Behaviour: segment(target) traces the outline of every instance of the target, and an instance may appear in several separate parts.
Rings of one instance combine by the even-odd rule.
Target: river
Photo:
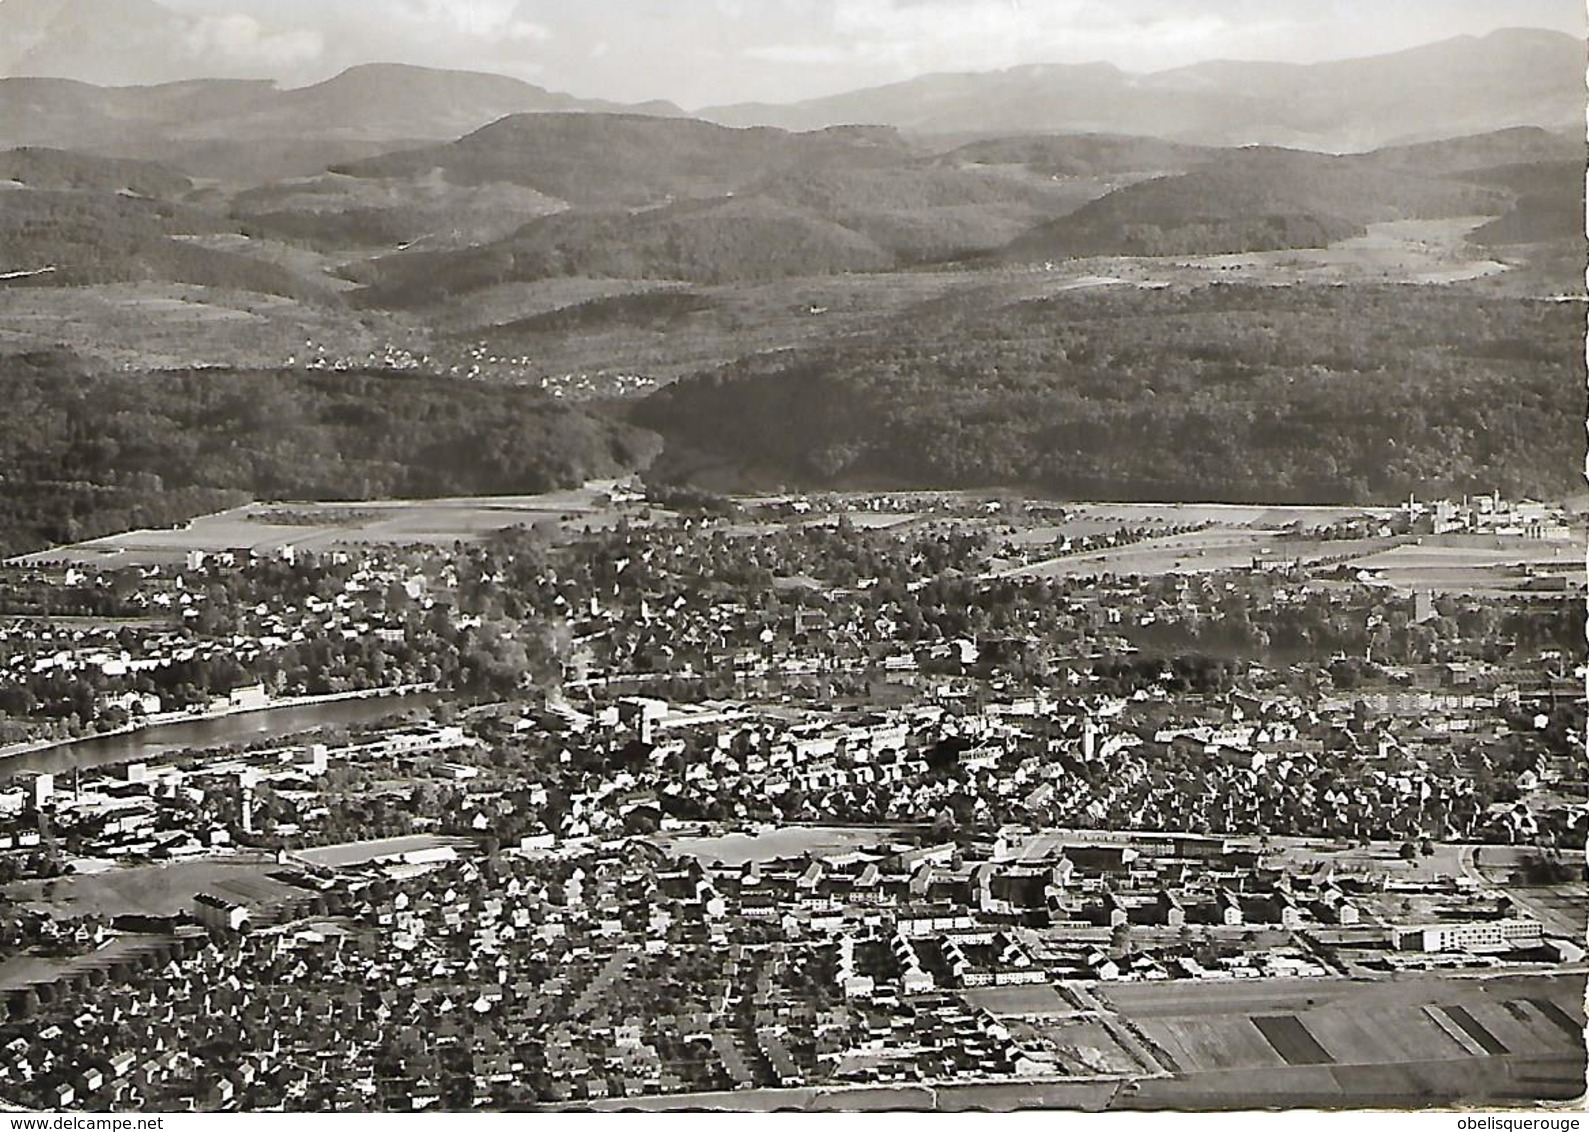
[[[74,768],[89,769],[155,759],[190,749],[220,748],[287,736],[326,727],[342,727],[372,722],[401,711],[434,706],[440,698],[434,694],[421,694],[359,698],[304,705],[269,708],[239,714],[161,724],[126,733],[85,738],[66,744],[0,759],[0,782],[23,772],[60,773]]]

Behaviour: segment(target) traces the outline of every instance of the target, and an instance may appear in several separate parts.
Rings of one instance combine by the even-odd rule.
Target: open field
[[[213,893],[249,907],[258,907],[286,897],[300,895],[303,891],[269,876],[280,868],[274,861],[242,858],[210,858],[189,861],[131,866],[83,875],[73,874],[54,879],[19,882],[8,887],[7,893],[20,907],[37,910],[62,920],[94,914],[109,917],[124,915],[170,916],[191,911],[193,898],[200,893]]]
[[[1366,553],[1376,553],[1393,545],[1389,539],[1333,540],[1303,540],[1284,538],[1276,532],[1216,527],[1186,534],[1152,538],[1124,547],[1074,554],[1006,572],[1013,577],[1077,578],[1104,574],[1154,576],[1169,574],[1199,574],[1252,567],[1256,563],[1299,563],[1304,565]]]
[[[1498,997],[1545,997],[1568,1004],[1572,1012],[1582,1018],[1585,977],[1581,974],[1517,975],[1494,978],[1457,980],[1436,976],[1418,976],[1385,980],[1272,980],[1213,983],[1179,980],[1167,983],[1120,983],[1098,988],[1098,994],[1122,1014],[1133,1019],[1161,1016],[1188,1016],[1240,1012],[1256,1014],[1294,1012],[1317,1008],[1369,1005],[1376,1009],[1418,1007],[1432,1002],[1486,1000]]]
[[[1249,1019],[1264,1038],[1281,1056],[1287,1065],[1335,1064],[1335,1057],[1322,1047],[1305,1025],[1295,1015],[1275,1015],[1271,1016],[1256,1016]]]
[[[1112,528],[1160,523],[1182,525],[1208,523],[1223,527],[1248,527],[1262,531],[1275,530],[1293,523],[1301,523],[1304,527],[1319,526],[1366,515],[1388,517],[1394,512],[1387,508],[1308,506],[1278,506],[1258,504],[1187,503],[1121,503],[1091,502],[1065,505],[1071,518],[1081,521],[1090,520]]]
[[[332,306],[255,293],[181,284],[127,283],[79,287],[0,288],[0,351],[47,349],[64,343],[86,357],[113,366],[137,368],[178,368],[201,366],[277,367],[293,356],[303,361],[305,340],[334,341],[345,355],[364,356],[389,344],[419,342],[413,331],[393,317],[376,313],[357,319]]]
[[[1067,1002],[1053,986],[1048,984],[974,988],[963,991],[960,996],[970,1005],[1002,1017],[1033,1017],[1056,1016],[1074,1013],[1076,1008]]]
[[[1531,575],[1572,574],[1581,569],[1582,541],[1560,542],[1462,535],[1321,540],[1298,537],[1287,528],[1311,528],[1354,517],[1387,515],[1385,509],[1182,504],[1066,503],[1067,518],[1026,524],[1003,517],[954,520],[983,524],[1012,546],[1042,546],[1063,537],[1077,538],[1131,528],[1209,524],[1205,529],[1150,538],[1127,546],[1070,554],[994,571],[998,577],[1050,578],[1207,573],[1265,565],[1323,568],[1341,566],[1369,572],[1387,586],[1453,593],[1512,593],[1527,590]],[[181,527],[130,531],[17,558],[23,564],[67,563],[86,566],[177,564],[191,551],[276,553],[285,547],[322,551],[342,546],[451,544],[476,540],[512,526],[534,527],[555,542],[614,524],[627,512],[605,496],[610,484],[593,482],[580,488],[537,495],[349,502],[257,502],[198,518]],[[933,493],[925,493],[922,512],[851,512],[853,525],[882,531],[942,521],[931,512]],[[754,534],[763,524],[748,520],[731,528],[731,533]],[[801,523],[836,523],[837,516],[819,514]],[[939,493],[941,498],[974,499],[976,493]]]
[[[1368,225],[1365,235],[1337,242],[1325,248],[1215,255],[1089,261],[1097,270],[1134,283],[1182,284],[1205,283],[1215,280],[1252,285],[1285,286],[1296,284],[1377,283],[1447,284],[1501,275],[1509,266],[1478,252],[1466,242],[1468,234],[1491,219],[1488,215],[1445,219],[1392,221]]]
[[[1170,574],[1198,574],[1263,565],[1340,566],[1370,572],[1384,584],[1403,591],[1420,590],[1458,594],[1506,594],[1526,591],[1531,574],[1570,574],[1582,570],[1582,541],[1550,542],[1503,536],[1482,539],[1464,535],[1440,536],[1338,540],[1299,539],[1263,526],[1289,511],[1285,508],[1245,526],[1217,526],[1188,534],[1152,538],[1123,547],[1072,554],[1003,571],[1002,577],[1082,578],[1105,574],[1151,576]]]
[[[567,530],[616,522],[617,511],[602,498],[602,485],[592,484],[582,488],[531,496],[462,498],[408,501],[254,503],[195,519],[183,527],[134,531],[43,551],[17,559],[24,564],[63,562],[87,566],[173,564],[184,561],[188,551],[219,552],[231,550],[273,554],[285,547],[323,552],[341,546],[402,545],[426,544],[449,547],[456,541],[473,541],[514,526],[535,527],[558,537]]]
[[[1400,589],[1422,589],[1453,593],[1513,593],[1525,587],[1530,568],[1540,573],[1582,574],[1584,552],[1582,537],[1569,542],[1544,542],[1513,537],[1433,536],[1411,545],[1400,545],[1353,561],[1357,568],[1375,571],[1388,583]]]
[[[249,550],[266,555],[288,546],[303,550],[322,550],[339,546],[425,544],[448,546],[518,525],[537,528],[555,537],[615,523],[621,511],[604,498],[605,483],[593,483],[577,489],[526,496],[344,502],[257,502],[198,518],[181,527],[132,531],[39,552],[17,560],[26,564],[62,562],[84,565],[149,565],[181,562],[189,551]],[[1166,571],[1178,568],[1209,570],[1250,564],[1254,557],[1365,554],[1388,546],[1378,540],[1321,543],[1281,539],[1275,529],[1294,522],[1316,525],[1363,513],[1362,509],[1245,507],[1212,505],[1076,504],[1072,521],[1041,527],[1046,541],[1063,534],[1082,535],[1156,523],[1176,524],[1219,523],[1213,530],[1149,540],[1128,548],[1073,556],[1023,568],[1011,573],[1047,576]],[[858,527],[893,528],[930,518],[918,515],[854,513],[850,518]],[[806,522],[837,521],[822,515]]]
[[[1170,1055],[1174,1064],[1183,1070],[1222,1069],[1243,1066],[1282,1065],[1284,1060],[1246,1015],[1220,1015],[1211,1017],[1192,1017],[1176,1020],[1173,1025],[1160,1022],[1143,1024],[1143,1030],[1156,1045]]]
[[[1545,1101],[1576,1101],[1584,1092],[1582,1059],[1570,1057],[1491,1057],[1444,1061],[1422,1061],[1375,1065],[1291,1066],[1214,1071],[1183,1077],[1145,1080],[1121,1094],[1112,1107],[1133,1110],[1213,1111],[1286,1108],[1353,1109],[1376,1107],[1392,1109],[1449,1108],[1465,1106],[1532,1106]]]
[[[853,527],[860,530],[887,530],[906,526],[919,520],[920,516],[908,513],[891,514],[887,513],[867,513],[863,512],[845,516]],[[821,526],[830,527],[839,524],[839,515],[825,515],[801,521],[800,526]]]
[[[1243,1073],[1283,1071],[1284,1086],[1261,1085],[1250,1077],[1253,1092],[1267,1098],[1297,1089],[1309,1097],[1339,1092],[1341,1104],[1387,1092],[1405,1100],[1426,1097],[1429,1103],[1502,1095],[1486,1092],[1514,1079],[1508,1071],[1480,1087],[1498,1068],[1482,1064],[1502,1057],[1578,1066],[1577,1081],[1583,1081],[1583,976],[1562,975],[1459,979],[1278,981],[1255,984],[1116,985],[1098,993],[1174,1061],[1178,1084],[1192,1089],[1236,1089]],[[1170,1106],[1185,1102],[1186,1095],[1164,1082],[1144,1087],[1144,1094]],[[1479,1069],[1473,1077],[1425,1068],[1448,1062]],[[1540,1081],[1538,1097],[1563,1095],[1556,1086]],[[1334,1069],[1359,1066],[1363,1073],[1336,1076]],[[1352,1089],[1358,1086],[1373,1090],[1358,1096]],[[1449,1082],[1436,1092],[1434,1079]]]

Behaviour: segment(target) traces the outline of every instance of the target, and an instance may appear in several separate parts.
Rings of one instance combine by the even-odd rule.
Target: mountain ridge
[[[775,125],[789,130],[852,122],[893,125],[913,133],[1121,133],[1205,145],[1270,144],[1332,152],[1353,152],[1515,126],[1564,127],[1582,120],[1583,41],[1564,33],[1526,27],[1452,38],[1396,52],[1317,63],[1214,60],[1137,76],[1107,64],[1027,64],[994,71],[927,74],[903,81],[786,104],[742,103],[700,108],[697,115],[726,125]]]
[[[190,175],[236,181],[256,179],[261,171],[286,176],[313,174],[338,161],[355,160],[400,148],[451,141],[506,117],[523,113],[621,113],[649,117],[683,117],[681,109],[656,101],[637,106],[577,98],[497,74],[376,63],[354,66],[322,82],[288,89],[268,80],[194,79],[151,85],[100,86],[74,79],[27,77],[0,78],[0,150],[25,146],[79,150],[105,156],[160,160]],[[305,155],[294,160],[295,147]]]
[[[1312,64],[1212,60],[1148,74],[1131,74],[1110,63],[1024,64],[994,71],[939,73],[788,104],[741,104],[703,108],[691,114],[664,100],[629,105],[557,92],[506,75],[381,62],[355,64],[322,81],[290,87],[262,78],[196,78],[151,84],[97,85],[80,77],[0,77],[0,147],[37,146],[161,161],[191,176],[234,182],[311,175],[333,164],[459,138],[513,115],[529,113],[600,113],[698,120],[733,128],[773,127],[801,133],[850,124],[889,127],[917,137],[955,136],[964,141],[1025,135],[1117,134],[1201,146],[1272,145],[1326,152],[1358,152],[1513,128],[1578,129],[1583,113],[1583,42],[1565,33],[1527,28],[1456,37],[1397,52]],[[46,29],[54,12],[94,42],[116,24],[110,12],[167,12],[149,0],[130,10],[92,0],[0,0],[0,73],[15,69],[21,57],[15,28],[27,15]]]

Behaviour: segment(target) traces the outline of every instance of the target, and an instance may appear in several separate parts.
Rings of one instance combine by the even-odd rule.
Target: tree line
[[[645,466],[658,450],[655,436],[573,406],[564,406],[529,387],[491,387],[458,379],[384,372],[197,370],[105,374],[88,369],[66,353],[0,356],[0,378],[9,406],[0,423],[0,552],[14,554],[136,527],[168,525],[253,498],[342,500],[531,493],[563,487]]]
[[[1580,317],[1564,306],[1449,289],[1213,286],[1185,291],[1071,293],[982,312],[936,310],[897,320],[885,337],[747,358],[662,389],[641,404],[634,418],[677,444],[811,486],[905,483],[915,487],[1034,486],[1078,498],[1363,504],[1494,489],[1508,495],[1558,496],[1576,487],[1584,409]]]

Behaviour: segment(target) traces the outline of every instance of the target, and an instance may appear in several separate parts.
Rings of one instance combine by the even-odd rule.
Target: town
[[[0,1100],[48,1109],[397,1110],[656,1104],[672,1097],[1027,1084],[1049,1100],[1148,1097],[1204,1072],[1435,1060],[1480,1080],[1485,1059],[1520,1059],[1581,1092],[1588,801],[1581,596],[1563,571],[1502,562],[1483,585],[1450,580],[1452,560],[1404,585],[1408,557],[1482,538],[1504,549],[1559,543],[1577,520],[1554,508],[1493,498],[1324,516],[1122,515],[1001,496],[810,496],[732,500],[627,487],[605,489],[606,511],[451,542],[241,544],[128,563],[35,555],[0,571],[0,960]],[[1149,989],[1172,987],[1202,1006],[1147,1009]],[[1236,989],[1274,1001],[1258,1012],[1220,1005]]]

